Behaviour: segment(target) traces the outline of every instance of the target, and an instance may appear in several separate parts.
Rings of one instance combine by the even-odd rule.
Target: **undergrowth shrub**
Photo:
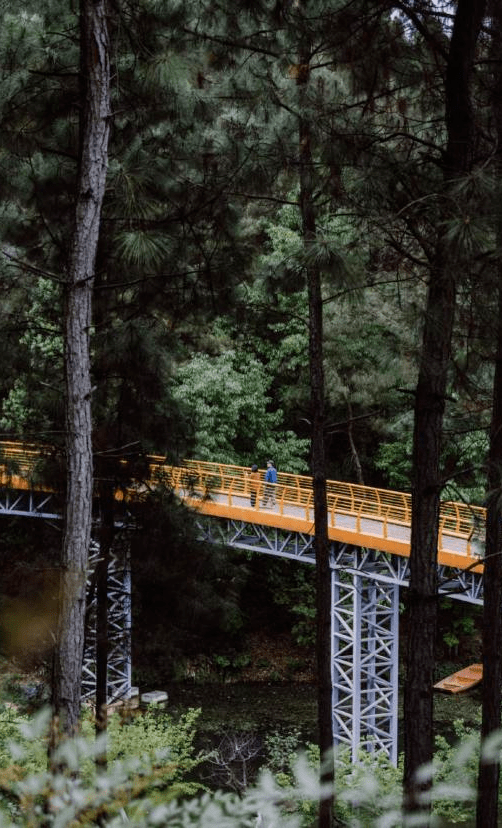
[[[35,773],[45,768],[47,761],[46,743],[42,740],[33,741],[29,733],[27,734],[23,727],[30,721],[27,715],[19,714],[16,708],[8,705],[0,706],[0,771],[16,767],[16,772],[19,776],[29,773]],[[17,759],[14,763],[13,758]]]
[[[71,799],[77,798],[84,813],[93,812],[110,815],[121,811],[127,801],[148,796],[152,806],[180,797],[192,796],[201,791],[201,784],[190,780],[190,775],[207,756],[194,752],[195,725],[201,710],[190,709],[175,722],[168,715],[153,709],[126,721],[117,712],[110,717],[108,732],[98,739],[94,740],[94,726],[90,715],[83,715],[82,736],[60,746],[58,760],[71,776],[78,775],[78,785],[73,778],[68,783],[72,791]],[[65,783],[65,774],[58,778],[47,772],[47,736],[50,713],[46,709],[32,719],[6,707],[0,714],[0,812],[16,816],[16,821],[29,814],[30,824],[36,825],[37,801],[40,796],[52,796]],[[105,775],[96,769],[96,757],[103,753],[105,746],[109,770]],[[117,789],[111,794],[110,780]],[[86,787],[85,805],[81,793]]]
[[[459,824],[469,822],[473,819],[473,803],[476,797],[476,791],[480,746],[479,732],[466,726],[462,720],[455,720],[452,725],[457,742],[453,747],[443,736],[436,736],[436,749],[434,763],[434,773],[435,791],[433,808],[435,813],[450,824]],[[438,790],[442,796],[437,796]]]
[[[309,745],[306,753],[299,750],[299,734],[293,730],[283,739],[277,734],[268,740],[267,764],[255,785],[237,794],[203,790],[189,778],[203,757],[195,754],[193,742],[199,710],[190,710],[177,722],[159,711],[150,711],[125,724],[117,715],[110,720],[108,770],[96,772],[95,758],[103,749],[103,742],[91,736],[92,722],[87,717],[82,729],[90,735],[62,743],[57,756],[59,771],[52,773],[45,768],[45,745],[49,716],[46,710],[29,719],[8,708],[0,711],[0,828],[122,828],[257,828],[314,828],[319,796],[319,755],[317,746]],[[336,753],[336,823],[350,828],[412,828],[401,812],[401,767],[394,768],[382,753],[361,752],[356,763],[352,763],[349,750],[341,750]],[[457,749],[439,738],[434,770],[432,825],[459,824],[473,818],[475,787],[479,749],[478,734],[466,730],[459,721],[454,728],[461,740]],[[485,748],[490,758],[500,757],[502,747],[501,733]]]
[[[107,770],[99,773],[81,773],[82,769],[90,766],[103,749],[103,741],[80,737],[66,741],[60,747],[55,758],[58,771],[40,770],[26,774],[21,778],[9,776],[8,765],[0,775],[0,828],[87,828],[98,825],[102,828],[163,828],[185,828],[189,826],[211,828],[255,828],[258,819],[267,827],[273,824],[275,828],[298,828],[299,822],[295,815],[282,813],[280,805],[285,791],[277,785],[271,774],[264,774],[259,786],[239,796],[218,791],[195,794],[195,787],[183,780],[184,773],[193,768],[199,757],[192,758],[191,728],[199,711],[189,711],[180,728],[170,722],[167,729],[173,736],[173,746],[167,745],[161,717],[146,715],[146,729],[141,728],[141,717],[123,728],[124,733],[131,733],[129,756],[124,756],[125,737],[120,734],[115,752],[122,755],[108,764]],[[45,741],[49,722],[49,711],[43,711],[29,721],[23,717],[20,742],[9,746],[11,763],[23,761],[32,746]],[[303,776],[298,789],[316,798],[316,781],[308,770]],[[164,733],[164,746],[160,745],[159,731]],[[189,735],[183,742],[183,732]]]
[[[382,752],[359,751],[356,763],[352,761],[350,748],[341,748],[335,754],[336,817],[349,828],[403,828],[406,824],[402,812],[402,755],[396,768]],[[459,720],[454,722],[454,733],[458,742],[453,746],[443,737],[437,737],[433,774],[431,826],[461,824],[473,821],[479,754],[479,733]],[[293,784],[294,770],[300,754],[300,732],[292,731],[285,734],[273,733],[265,739],[267,765],[272,770],[279,785],[288,788]],[[296,800],[295,809],[303,828],[312,828],[317,802]],[[309,765],[317,770],[319,766],[319,751],[317,745],[309,744],[305,755]],[[494,751],[502,745],[502,734],[499,743],[495,741]]]

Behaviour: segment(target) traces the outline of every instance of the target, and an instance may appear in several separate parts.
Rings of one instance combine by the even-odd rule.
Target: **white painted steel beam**
[[[2,487],[0,490],[0,515],[35,517],[52,520],[61,520],[61,513],[58,509],[55,495],[49,493],[30,490],[19,490]]]
[[[378,582],[357,572],[334,568],[332,574],[332,689],[333,730],[335,745],[340,747],[346,745],[350,747],[352,760],[356,761],[360,750],[385,752],[393,763],[397,762],[398,661],[398,631],[399,585],[386,582]]]
[[[128,532],[123,531],[114,538],[108,571],[108,654],[107,677],[107,700],[109,704],[122,700],[130,700],[132,683],[131,670],[131,577]],[[95,696],[96,682],[96,598],[93,574],[99,555],[99,544],[93,541],[91,551],[87,598],[88,602],[82,683],[82,699],[90,699]]]

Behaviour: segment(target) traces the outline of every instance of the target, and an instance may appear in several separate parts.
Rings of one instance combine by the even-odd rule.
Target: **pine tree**
[[[243,159],[239,190],[266,203],[267,193],[261,193],[264,168],[280,183],[282,178],[291,192],[296,187],[302,239],[293,276],[296,290],[302,285],[300,278],[305,275],[309,302],[309,355],[311,398],[311,465],[315,495],[317,611],[317,657],[319,692],[319,726],[321,754],[325,760],[321,778],[333,786],[334,770],[330,756],[333,743],[331,698],[330,631],[331,595],[330,589],[329,544],[327,535],[323,331],[323,282],[340,285],[344,271],[339,239],[322,235],[323,223],[346,203],[341,186],[330,189],[333,180],[339,181],[343,167],[349,164],[347,143],[336,134],[346,123],[346,101],[336,88],[341,76],[338,67],[349,37],[355,52],[358,40],[359,10],[344,5],[309,2],[293,6],[278,6],[274,9],[275,19],[259,4],[240,12],[238,20],[228,8],[225,18],[227,30],[217,30],[217,21],[204,25],[204,37],[228,71],[222,74],[222,85],[228,87],[227,97],[235,102],[227,116],[230,126],[241,139],[240,155]],[[320,802],[319,825],[332,825],[332,799],[328,797]],[[298,136],[298,146],[292,145],[292,136]],[[291,291],[293,286],[285,282],[284,289]],[[241,64],[245,67],[245,75],[238,70]]]
[[[86,585],[91,532],[93,493],[90,342],[91,311],[94,270],[108,162],[108,141],[110,125],[110,50],[107,3],[102,0],[81,0],[80,11],[81,64],[80,69],[81,97],[81,114],[78,167],[75,202],[75,220],[66,287],[65,320],[66,445],[67,479],[59,600],[59,612],[54,657],[52,689],[52,705],[56,723],[53,735],[58,727],[68,735],[75,734],[79,725],[86,601]]]
[[[408,643],[404,706],[405,724],[405,808],[411,811],[419,808],[421,785],[416,778],[417,770],[432,761],[434,746],[433,723],[433,688],[434,648],[437,618],[437,556],[441,487],[441,443],[456,295],[460,262],[466,267],[466,262],[452,249],[445,226],[446,221],[439,230],[431,263],[424,323],[420,365],[415,401],[413,460],[412,523],[410,561],[410,633]],[[471,89],[474,55],[484,13],[484,3],[477,0],[459,0],[454,19],[445,72],[445,123],[447,139],[443,160],[444,196],[451,194],[457,179],[472,170],[475,129],[471,100]]]
[[[500,254],[502,243],[502,219],[498,211],[495,217],[498,255],[495,274],[497,288],[495,292],[498,299],[498,322],[493,383],[493,398],[487,478],[487,505],[486,542],[483,575],[483,670],[481,738],[485,740],[501,729],[502,676],[502,551],[501,490],[502,442],[502,261]],[[500,57],[502,45],[502,13],[498,3],[492,2],[489,7],[491,18],[491,53],[493,62],[492,99],[494,127],[496,136],[496,150],[494,160],[499,194],[502,169],[502,65]],[[498,820],[500,761],[481,756],[478,773],[478,799],[476,815],[477,828],[496,828]]]

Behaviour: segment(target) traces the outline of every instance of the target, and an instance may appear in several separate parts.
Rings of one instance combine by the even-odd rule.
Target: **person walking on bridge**
[[[249,476],[250,503],[252,507],[257,507],[257,495],[259,487],[260,473],[256,464],[253,464]]]
[[[265,475],[265,483],[264,494],[262,503],[262,507],[265,507],[270,502],[271,506],[275,508],[276,502],[276,494],[277,472],[274,464],[272,460],[267,460],[267,469]]]

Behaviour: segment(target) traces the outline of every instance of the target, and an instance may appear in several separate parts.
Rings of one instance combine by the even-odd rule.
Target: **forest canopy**
[[[92,341],[93,416],[96,446],[118,447],[134,439],[146,449],[172,457],[200,456],[240,463],[260,462],[273,455],[283,470],[304,472],[309,466],[308,318],[302,268],[313,261],[323,272],[328,476],[409,489],[412,421],[426,283],[431,266],[435,228],[444,226],[451,250],[460,256],[458,304],[448,385],[443,458],[445,497],[482,502],[484,481],[481,459],[489,426],[494,320],[495,206],[498,180],[491,160],[495,144],[490,104],[489,31],[482,33],[475,79],[476,164],[444,199],[440,172],[445,134],[442,118],[441,65],[448,42],[451,10],[438,4],[311,2],[301,26],[293,4],[250,3],[236,10],[204,3],[123,6],[113,18],[112,126],[94,294]],[[58,443],[62,432],[62,308],[71,214],[69,207],[76,160],[78,36],[74,16],[53,2],[31,12],[29,3],[2,13],[2,328],[5,345],[0,366],[0,423],[3,436]],[[316,238],[303,250],[295,130],[302,37],[309,41],[311,77],[303,106],[311,131]]]

